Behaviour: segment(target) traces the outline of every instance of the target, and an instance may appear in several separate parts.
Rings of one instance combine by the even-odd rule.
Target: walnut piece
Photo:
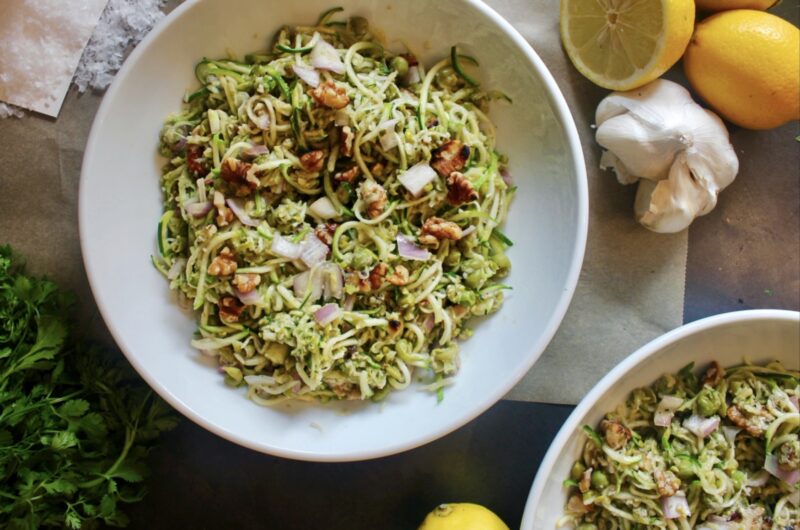
[[[336,223],[327,223],[325,224],[321,224],[316,227],[314,231],[315,236],[321,241],[327,245],[331,246],[334,234],[338,226]]]
[[[388,268],[385,263],[379,263],[372,269],[369,275],[369,282],[370,286],[373,290],[377,290],[382,286],[383,280],[386,275]]]
[[[245,294],[253,291],[261,282],[261,278],[259,274],[251,273],[245,273],[243,274],[236,274],[232,282],[233,284],[240,293]]]
[[[591,475],[594,468],[590,468],[586,469],[581,476],[579,483],[579,490],[583,493],[588,492],[591,488]]]
[[[450,221],[446,221],[438,217],[430,217],[424,222],[418,241],[423,244],[436,246],[442,239],[457,240],[462,237],[462,229],[455,223]]]
[[[389,335],[393,337],[397,337],[401,333],[403,329],[403,325],[401,321],[393,318],[388,320],[388,329]]]
[[[477,191],[473,189],[472,185],[468,179],[460,172],[454,170],[447,178],[446,182],[448,190],[447,196],[447,200],[450,205],[457,206],[469,202],[477,200],[479,196]]]
[[[716,386],[721,380],[724,377],[725,373],[724,369],[721,367],[717,361],[713,361],[709,367],[706,371],[704,377],[704,384],[708,385],[712,387]]]
[[[213,204],[217,211],[216,224],[221,227],[227,226],[231,222],[233,221],[234,215],[232,211],[226,205],[224,196],[220,191],[215,191],[213,197]]]
[[[370,180],[364,180],[360,187],[361,198],[366,205],[368,215],[371,219],[375,219],[383,213],[387,200],[387,195],[385,190],[381,185],[374,181]]]
[[[358,292],[365,293],[371,289],[370,280],[369,276],[364,277],[358,272],[353,272],[348,274],[346,280],[347,284],[353,285],[357,288]]]
[[[207,270],[208,274],[212,276],[228,276],[236,272],[237,268],[237,263],[232,252],[228,247],[224,247],[216,257],[212,261]]]
[[[468,161],[470,154],[470,148],[459,140],[449,140],[433,151],[432,156],[431,167],[436,170],[439,175],[446,178],[452,173],[457,171],[461,171]]]
[[[355,135],[354,134],[349,126],[343,126],[341,130],[340,139],[340,153],[345,157],[351,157],[353,153],[353,147]]]
[[[346,182],[352,184],[360,174],[360,169],[358,166],[354,166],[347,170],[341,172],[337,172],[334,176],[334,180],[341,182]]]
[[[670,471],[663,471],[657,468],[654,473],[654,477],[656,481],[656,489],[660,496],[665,497],[669,497],[675,495],[679,490],[681,483],[680,479],[675,474]]]
[[[244,309],[244,304],[237,298],[230,296],[224,296],[219,303],[219,319],[226,323],[234,323],[238,322],[240,316]]]
[[[391,275],[387,277],[387,281],[393,285],[398,286],[402,286],[407,284],[409,280],[410,275],[408,269],[402,265],[397,265],[394,269]]]
[[[631,431],[620,422],[615,420],[602,420],[600,427],[604,431],[606,444],[613,449],[617,450],[623,448],[630,439],[632,435]]]
[[[741,428],[745,429],[748,433],[757,438],[763,437],[764,431],[758,424],[753,421],[748,419],[739,409],[737,406],[733,405],[727,408],[727,417],[736,425]]]
[[[248,172],[252,166],[250,163],[245,162],[232,158],[227,158],[222,161],[220,169],[220,177],[228,183],[239,185],[246,184],[252,187],[257,187],[258,183],[258,180],[252,178],[248,179]]]
[[[592,510],[592,505],[588,505],[584,504],[582,499],[580,495],[572,495],[569,499],[566,507],[567,511],[571,513],[576,515],[580,515],[585,514]]]
[[[383,177],[383,175],[385,168],[384,164],[377,162],[370,169],[370,171],[374,177],[379,177],[377,178]]]
[[[327,81],[322,83],[316,88],[310,91],[310,95],[318,105],[325,106],[334,109],[340,109],[346,107],[350,100],[344,88],[336,85],[331,81]]]
[[[299,160],[304,170],[314,173],[317,173],[321,171],[324,165],[325,157],[325,152],[321,150],[314,150],[300,156]]]

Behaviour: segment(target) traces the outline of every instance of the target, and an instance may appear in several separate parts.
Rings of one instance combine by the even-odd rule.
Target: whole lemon
[[[698,24],[684,56],[684,71],[694,90],[723,117],[736,124],[749,129],[769,129],[800,118],[800,29],[781,18],[765,12],[752,10],[732,10],[713,15]]]
[[[695,0],[696,6],[698,10],[715,12],[736,9],[746,9],[765,10],[770,8],[777,4],[780,0]]]
[[[482,506],[470,503],[451,503],[438,505],[434,510],[429,513],[418,530],[509,530],[508,526],[493,512]]]

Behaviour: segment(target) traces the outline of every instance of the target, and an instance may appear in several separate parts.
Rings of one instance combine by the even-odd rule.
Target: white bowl
[[[579,140],[569,110],[549,72],[524,39],[496,13],[478,0],[356,0],[341,2],[347,15],[363,15],[386,35],[390,45],[408,41],[428,64],[447,54],[454,43],[481,60],[484,85],[506,90],[515,104],[496,103],[491,113],[498,127],[498,147],[510,156],[510,171],[520,189],[505,229],[517,244],[509,252],[514,268],[509,280],[515,289],[500,312],[479,325],[474,337],[463,343],[462,369],[440,405],[430,394],[412,389],[395,393],[381,405],[261,408],[247,400],[242,392],[226,387],[217,371],[199,361],[189,342],[195,329],[194,318],[180,311],[161,276],[152,268],[156,226],[162,208],[159,184],[158,132],[166,115],[179,109],[184,91],[196,85],[192,70],[198,59],[263,49],[280,25],[311,22],[330,5],[330,0],[283,1],[275,0],[189,1],[170,14],[133,52],[106,95],[98,113],[86,148],[80,191],[80,235],[86,270],[99,308],[118,345],[145,380],[173,406],[200,425],[232,441],[257,450],[291,458],[326,461],[341,461],[373,458],[413,448],[444,435],[471,420],[502,397],[528,371],[557,330],[574,290],[583,258],[587,226],[587,184]]]
[[[663,374],[674,373],[690,362],[694,362],[699,369],[714,360],[724,367],[740,364],[746,359],[756,364],[778,359],[789,369],[800,370],[800,313],[780,310],[751,310],[718,315],[682,326],[652,341],[628,357],[598,382],[568,418],[554,439],[539,468],[526,504],[521,530],[555,529],[557,520],[563,515],[569,491],[562,486],[585,441],[581,428],[584,424],[597,425],[606,413],[612,411],[636,388],[652,384]]]

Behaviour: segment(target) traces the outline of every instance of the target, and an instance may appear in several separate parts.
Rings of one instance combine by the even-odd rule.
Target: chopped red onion
[[[767,472],[791,486],[800,481],[800,470],[789,470],[785,469],[779,465],[777,457],[773,454],[768,454],[765,461],[764,468]]]
[[[321,276],[321,280],[323,288],[323,296],[327,299],[333,298],[340,299],[344,296],[344,277],[341,268],[335,263],[328,262],[321,265],[318,272]]]
[[[800,412],[800,399],[796,396],[790,396],[789,400],[793,405],[796,410]]]
[[[671,497],[661,497],[662,510],[666,519],[677,519],[683,517],[687,518],[691,516],[690,508],[685,495],[683,492],[679,492]]]
[[[435,317],[433,313],[429,313],[426,317],[426,318],[423,322],[422,326],[425,331],[429,333],[433,330],[435,323]]]
[[[253,109],[251,104],[248,103],[246,106],[246,112],[249,119],[261,130],[268,130],[270,123],[270,119],[269,115],[265,112],[261,114],[256,114]]]
[[[180,274],[182,270],[186,263],[186,259],[180,258],[174,261],[168,272],[167,277],[170,280],[175,280]]]
[[[654,414],[653,422],[655,426],[662,427],[668,427],[671,423],[674,416],[674,411],[668,411],[656,410]]]
[[[740,428],[729,426],[723,426],[722,429],[724,435],[728,442],[732,445],[735,443],[735,439],[738,434],[741,430]]]
[[[512,177],[511,176],[507,169],[503,169],[502,171],[501,169],[501,176],[503,180],[507,185],[511,186],[513,183]]]
[[[345,73],[345,66],[342,61],[337,50],[322,38],[318,38],[310,54],[310,61],[311,65],[318,69],[330,71],[337,74],[341,74]]]
[[[412,239],[400,232],[397,236],[396,240],[398,247],[398,254],[403,258],[413,260],[425,261],[429,259],[431,255],[428,250],[418,247]]]
[[[720,423],[720,419],[717,415],[710,418],[705,418],[698,415],[694,414],[683,421],[683,426],[688,430],[700,438],[705,438],[717,429]]]
[[[342,307],[342,309],[346,311],[352,311],[353,308],[355,304],[356,299],[355,295],[351,295],[346,296]]]
[[[320,75],[317,70],[303,64],[296,64],[292,66],[292,68],[295,75],[311,87],[315,88],[319,86],[320,82]]]
[[[255,227],[259,225],[260,221],[252,219],[247,213],[244,206],[240,200],[230,198],[232,199],[225,199],[228,206],[241,223],[247,226]]]
[[[259,144],[252,144],[241,152],[243,156],[249,158],[256,158],[260,156],[265,155],[269,153],[269,149],[267,146]]]
[[[254,289],[246,293],[241,292],[239,289],[234,289],[234,292],[238,299],[245,305],[253,305],[258,303],[262,299],[257,289]]]
[[[316,217],[327,220],[338,216],[339,214],[332,202],[326,197],[321,197],[312,203],[309,207],[309,211]]]
[[[314,316],[317,323],[324,326],[332,322],[339,317],[341,313],[340,309],[338,305],[334,303],[330,303],[323,306],[314,313]]]
[[[389,151],[394,148],[398,146],[398,137],[393,131],[389,131],[379,137],[379,139],[381,146],[384,151]]]
[[[800,489],[795,489],[793,493],[788,496],[787,499],[792,505],[796,507],[800,507]]]
[[[419,67],[415,65],[410,67],[407,72],[402,79],[402,83],[407,86],[415,84],[421,82],[421,77]]]
[[[201,218],[210,212],[213,207],[212,203],[210,201],[198,202],[193,202],[189,203],[188,200],[184,205],[186,212],[195,218]]]
[[[388,129],[393,129],[395,126],[399,121],[399,120],[395,118],[396,119],[389,119],[384,121],[379,124],[376,128],[377,131],[382,131]]]
[[[317,301],[322,295],[322,289],[323,291],[321,280],[318,274],[312,274],[311,270],[296,275],[293,282],[293,290],[295,295],[299,298],[305,298],[306,294],[309,293],[309,300],[313,302]],[[309,289],[309,281],[310,283],[310,292]]]
[[[323,262],[326,258],[330,248],[326,245],[313,234],[309,234],[304,241],[302,245],[302,250],[299,257],[307,266],[312,267]]]
[[[437,174],[427,162],[420,162],[409,169],[397,178],[409,192],[414,196],[418,196],[425,186],[435,179]]]
[[[275,234],[272,241],[271,250],[273,253],[279,256],[291,259],[295,259],[299,258],[303,250],[301,245],[294,243],[279,235]]]
[[[770,474],[766,470],[762,469],[747,480],[746,485],[750,487],[762,487],[767,484]]]
[[[663,396],[657,406],[654,416],[654,425],[661,427],[667,427],[670,425],[674,415],[674,411],[684,402],[680,397],[669,396]]]

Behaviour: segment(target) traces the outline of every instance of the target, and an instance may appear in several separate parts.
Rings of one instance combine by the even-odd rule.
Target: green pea
[[[367,249],[362,247],[357,247],[353,254],[352,266],[358,270],[362,270],[370,266],[373,260],[371,252]]]
[[[602,490],[609,486],[609,482],[607,476],[602,471],[596,470],[591,473],[591,484],[594,489],[598,490]]]
[[[676,460],[672,468],[678,477],[685,480],[693,477],[695,473],[694,472],[694,464],[691,458],[685,455],[680,455],[676,457]]]
[[[576,461],[573,465],[570,474],[571,478],[576,481],[579,481],[586,469],[586,468],[580,461]]]
[[[714,415],[721,406],[721,396],[717,391],[709,387],[705,387],[698,396],[696,403],[697,405],[697,410],[700,415],[707,417]]]
[[[467,275],[466,280],[467,285],[474,288],[479,288],[483,284],[484,280],[483,273],[479,270],[477,270]]]
[[[409,63],[405,58],[400,56],[396,56],[391,60],[390,64],[391,68],[395,70],[398,74],[398,76],[403,76],[407,74],[409,69]]]
[[[731,475],[734,485],[737,490],[741,488],[743,484],[746,479],[746,474],[741,471],[735,470]]]
[[[459,263],[461,259],[461,252],[457,249],[453,248],[448,254],[444,261],[445,266],[452,268],[456,267]]]
[[[509,269],[511,265],[510,261],[504,252],[499,252],[492,255],[491,259],[497,264],[500,269]]]
[[[477,296],[474,291],[469,291],[465,290],[459,295],[458,303],[465,306],[470,306],[474,305],[477,301]]]

